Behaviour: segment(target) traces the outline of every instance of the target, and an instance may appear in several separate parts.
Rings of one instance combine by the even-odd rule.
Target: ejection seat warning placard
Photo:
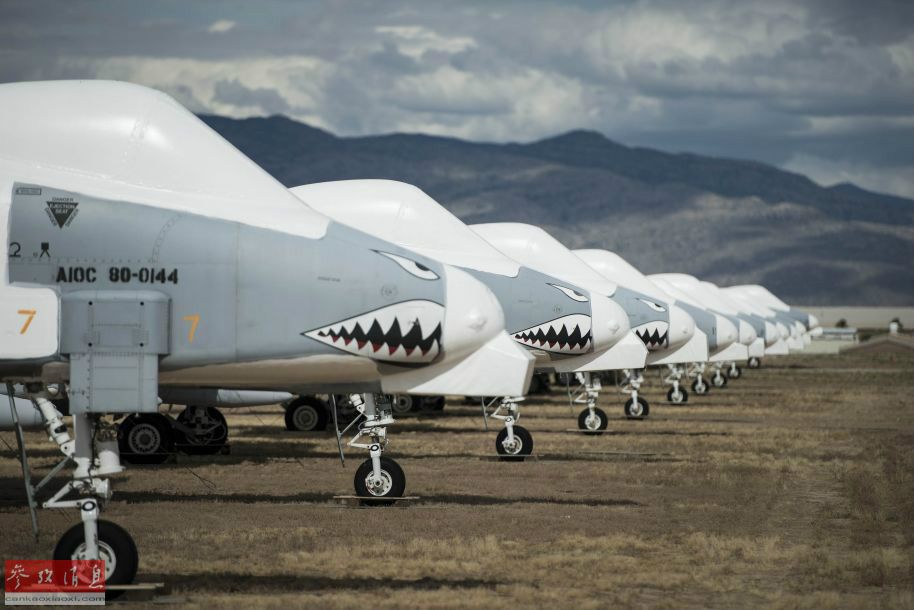
[[[129,236],[113,235],[105,220],[121,211],[117,202],[102,202],[73,193],[37,185],[17,185],[14,189],[10,236],[7,253],[11,266],[23,265],[33,271],[15,279],[60,284],[93,284],[106,281],[113,284],[176,285],[180,282],[178,267],[145,265],[141,262],[155,262],[157,257],[154,252],[147,253],[135,240],[131,241]],[[95,253],[77,258],[71,256],[74,244],[79,244],[78,252],[91,252],[93,242],[99,245]],[[118,240],[111,237],[120,237],[120,246],[114,245]],[[93,211],[102,209],[103,213]]]

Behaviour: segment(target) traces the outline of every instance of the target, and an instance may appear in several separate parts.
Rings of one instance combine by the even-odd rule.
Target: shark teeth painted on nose
[[[551,352],[567,354],[580,354],[590,350],[592,337],[590,317],[582,314],[572,314],[514,333],[514,339],[525,346],[540,349]]]
[[[430,301],[417,300],[395,304],[312,330],[301,334],[343,351],[381,361],[413,364],[433,362],[441,350],[442,326],[444,316],[444,307]]]
[[[669,326],[667,322],[651,322],[632,328],[636,335],[645,345],[650,351],[662,349],[668,346],[669,342],[668,332]]]

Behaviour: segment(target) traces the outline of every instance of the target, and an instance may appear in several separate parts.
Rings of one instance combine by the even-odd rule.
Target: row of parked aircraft
[[[467,226],[417,187],[385,180],[354,180],[286,188],[167,95],[143,87],[103,80],[0,84],[0,231],[8,252],[0,260],[0,376],[10,408],[0,410],[0,427],[16,429],[33,524],[37,534],[35,493],[63,469],[72,465],[71,481],[39,506],[79,509],[82,521],[61,537],[54,558],[105,559],[108,584],[131,583],[138,567],[137,547],[125,529],[98,516],[112,492],[108,477],[122,471],[120,452],[155,458],[181,442],[205,450],[222,446],[228,432],[218,407],[286,401],[289,427],[317,427],[341,411],[323,408],[319,395],[345,399],[356,415],[349,445],[369,452],[353,480],[358,496],[388,498],[403,494],[406,474],[386,453],[393,410],[416,397],[438,406],[444,394],[482,396],[487,414],[503,421],[495,449],[504,456],[530,455],[534,437],[516,422],[534,371],[575,376],[580,429],[595,434],[607,428],[607,414],[597,406],[600,372],[624,370],[628,397],[623,409],[630,418],[648,417],[649,405],[639,393],[643,368],[664,367],[670,403],[688,400],[687,378],[696,394],[742,372],[739,364],[801,348],[818,322],[758,286],[719,287],[684,274],[645,275],[608,250],[570,250],[541,228],[512,222]],[[39,484],[32,484],[22,428],[43,427],[62,453],[62,461]],[[158,413],[161,402],[190,405],[175,418]]]

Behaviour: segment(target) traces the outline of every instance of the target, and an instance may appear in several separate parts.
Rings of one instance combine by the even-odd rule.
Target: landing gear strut
[[[649,403],[637,394],[643,381],[643,376],[640,371],[629,369],[624,370],[625,377],[621,385],[622,392],[630,392],[631,397],[625,402],[624,409],[625,414],[628,419],[643,419],[649,415]]]
[[[366,419],[359,423],[358,432],[349,442],[349,446],[368,449],[369,457],[357,470],[354,479],[355,493],[361,497],[384,499],[402,497],[406,484],[405,474],[397,462],[382,455],[387,445],[387,426],[394,423],[390,403],[384,395],[367,394],[350,394],[350,400],[357,410]],[[377,504],[389,504],[389,502],[377,502]],[[368,442],[361,441],[366,437]]]
[[[507,459],[519,459],[532,454],[533,446],[533,437],[529,431],[516,423],[519,419],[519,403],[523,401],[524,397],[513,397],[495,398],[488,401],[483,397],[482,402],[483,415],[486,427],[489,418],[497,419],[504,422],[504,427],[497,435],[495,444],[497,453]],[[489,409],[497,400],[499,404],[490,415]]]
[[[727,375],[731,379],[736,379],[741,378],[742,370],[735,362],[731,362]]]
[[[663,378],[663,382],[672,386],[667,393],[667,401],[674,404],[683,404],[688,402],[688,392],[681,385],[681,381],[684,374],[683,368],[677,365],[671,364],[667,364],[669,374]]]
[[[591,435],[601,435],[608,425],[608,418],[605,412],[596,406],[602,385],[599,379],[594,379],[590,372],[576,373],[576,377],[580,384],[574,393],[570,396],[572,403],[585,404],[586,408],[581,411],[578,416],[578,428]]]
[[[723,363],[716,363],[714,367],[714,374],[711,379],[711,383],[717,388],[723,388],[727,385],[728,381],[727,377],[723,371]]]
[[[39,484],[32,486],[24,443],[15,408],[13,385],[8,383],[8,392],[22,458],[22,464],[33,525],[37,537],[37,526],[35,492],[46,484],[61,470],[71,463],[74,467],[73,478],[49,499],[40,505],[44,508],[79,508],[82,523],[71,528],[61,537],[54,551],[54,559],[105,560],[106,583],[110,585],[129,584],[134,580],[138,566],[138,555],[136,545],[126,530],[113,523],[99,519],[100,508],[113,494],[107,476],[123,472],[119,455],[116,428],[98,414],[72,413],[74,439],[70,438],[61,415],[50,401],[49,391],[42,387],[29,388],[28,396],[40,412],[50,439],[56,443],[64,457]],[[118,592],[108,592],[107,598],[117,597]]]
[[[709,390],[709,386],[703,377],[706,367],[705,363],[693,363],[689,375],[690,377],[694,377],[691,387],[694,393],[699,396],[707,394]]]

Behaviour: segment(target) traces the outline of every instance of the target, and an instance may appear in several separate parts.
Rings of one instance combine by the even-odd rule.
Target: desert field
[[[229,456],[183,456],[163,466],[133,466],[114,479],[115,496],[103,516],[129,529],[140,549],[140,581],[166,580],[171,586],[170,602],[189,607],[284,608],[643,608],[784,608],[911,607],[914,576],[914,359],[901,357],[795,356],[770,360],[722,389],[679,406],[667,405],[657,372],[647,372],[644,394],[652,406],[650,419],[632,422],[622,417],[623,396],[608,387],[599,402],[612,418],[605,434],[592,437],[573,432],[579,407],[571,411],[563,387],[524,402],[520,423],[533,432],[537,459],[513,464],[493,460],[496,429],[485,432],[479,408],[451,400],[443,414],[403,418],[391,430],[390,454],[407,472],[407,493],[421,498],[407,506],[358,508],[340,506],[332,496],[352,493],[353,472],[368,452],[351,450],[341,468],[333,434],[286,432],[279,407],[226,410],[231,428]],[[77,521],[76,511],[41,511],[42,537],[37,546],[31,538],[12,432],[3,432],[0,447],[0,559],[48,558],[59,535]],[[44,473],[58,456],[43,434],[29,433],[34,470]]]

